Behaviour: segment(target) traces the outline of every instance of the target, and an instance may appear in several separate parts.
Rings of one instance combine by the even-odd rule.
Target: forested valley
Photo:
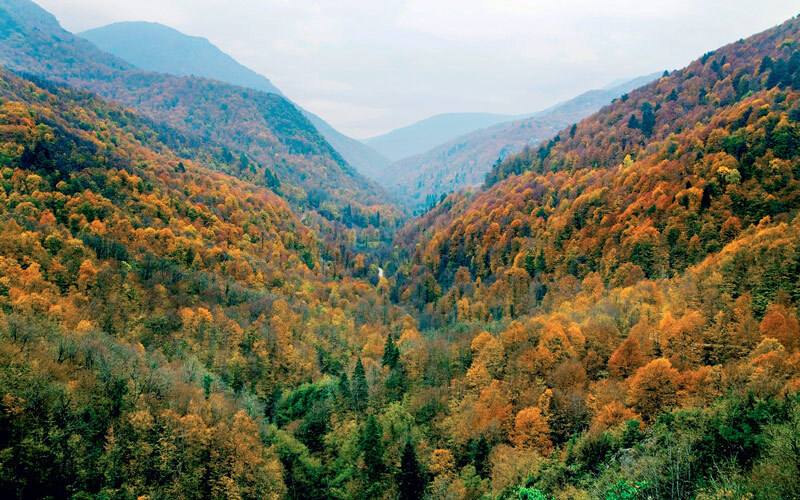
[[[62,30],[53,17],[28,0],[0,0],[0,353],[0,491],[7,498],[302,498],[473,499],[800,498],[800,18],[718,49],[627,94],[543,143],[497,162],[482,189],[452,194],[416,218],[349,166],[291,103],[280,97],[199,78],[155,74],[136,69]]]

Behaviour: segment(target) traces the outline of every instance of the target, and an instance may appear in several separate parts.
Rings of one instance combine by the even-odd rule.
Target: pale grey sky
[[[324,117],[343,132],[362,139],[442,112],[477,111],[516,114],[531,112],[618,79],[678,68],[709,50],[766,29],[800,13],[798,0],[443,0],[35,0],[58,17],[66,29],[76,32],[117,21],[138,20],[160,22],[192,35],[204,36],[247,66],[267,76],[293,100]]]

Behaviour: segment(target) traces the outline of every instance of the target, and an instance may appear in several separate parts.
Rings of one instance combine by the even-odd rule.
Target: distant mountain
[[[382,185],[386,185],[389,178],[389,170],[390,160],[369,146],[340,132],[319,116],[307,110],[299,108],[310,122],[314,125],[322,136],[341,154],[344,159],[360,173]]]
[[[146,116],[178,132],[193,144],[177,150],[188,155],[196,154],[198,147],[215,151],[217,168],[251,182],[271,187],[317,224],[368,227],[374,212],[381,211],[381,222],[386,223],[393,209],[385,204],[386,196],[383,191],[353,170],[294,105],[278,94],[256,91],[209,79],[143,71],[116,57],[102,51],[88,41],[63,30],[54,17],[29,0],[0,0],[0,63],[13,70],[92,91],[106,98],[134,108]]]
[[[516,117],[512,115],[481,113],[447,113],[433,116],[405,127],[394,130],[385,134],[364,140],[365,143],[392,161],[396,161],[422,153],[438,145],[457,137],[470,132],[521,117]]]
[[[464,135],[437,146],[425,153],[401,160],[390,167],[390,171],[399,173],[394,189],[409,207],[418,209],[427,207],[436,202],[442,195],[469,186],[482,185],[486,175],[497,160],[519,152],[528,145],[534,145],[554,135],[560,130],[588,116],[624,93],[655,80],[659,74],[652,74],[635,79],[609,89],[589,91],[572,99],[537,113],[527,118],[505,122]]]
[[[170,27],[161,24],[148,22],[120,22],[78,33],[102,50],[118,57],[142,69],[185,76],[199,76],[218,80],[271,93],[281,94],[280,90],[267,78],[244,66],[222,51],[205,38],[186,35]]]
[[[204,38],[187,35],[170,27],[151,22],[120,22],[86,31],[79,35],[94,43],[97,47],[126,61],[141,69],[185,76],[198,76],[217,80],[270,93],[284,95],[269,79],[243,65]],[[366,145],[339,132],[318,116],[306,110],[301,110],[322,135],[342,156],[346,161],[364,175],[379,181],[390,161]]]

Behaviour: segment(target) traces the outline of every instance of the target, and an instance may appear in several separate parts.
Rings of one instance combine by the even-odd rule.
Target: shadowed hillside
[[[136,22],[124,22],[93,29],[80,34],[102,50],[118,57],[142,69],[187,76],[200,76],[270,93],[283,94],[267,78],[242,65],[203,38],[185,35],[171,28],[156,23]],[[315,114],[300,109],[320,133],[343,157],[346,161],[364,175],[374,180],[381,181],[385,175],[389,161],[367,146],[340,133]]]

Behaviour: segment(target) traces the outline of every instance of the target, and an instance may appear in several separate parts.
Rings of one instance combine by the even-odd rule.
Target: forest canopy
[[[97,56],[48,18],[32,25],[33,3],[6,0],[21,9],[0,12],[0,53],[8,68],[0,71],[0,488],[9,498],[608,498],[797,498],[800,492],[800,18],[722,48],[627,95],[543,143],[497,163],[481,190],[447,196],[421,216],[410,219],[357,176],[287,101],[196,79],[141,74],[121,62]],[[52,66],[33,57],[39,48]]]

